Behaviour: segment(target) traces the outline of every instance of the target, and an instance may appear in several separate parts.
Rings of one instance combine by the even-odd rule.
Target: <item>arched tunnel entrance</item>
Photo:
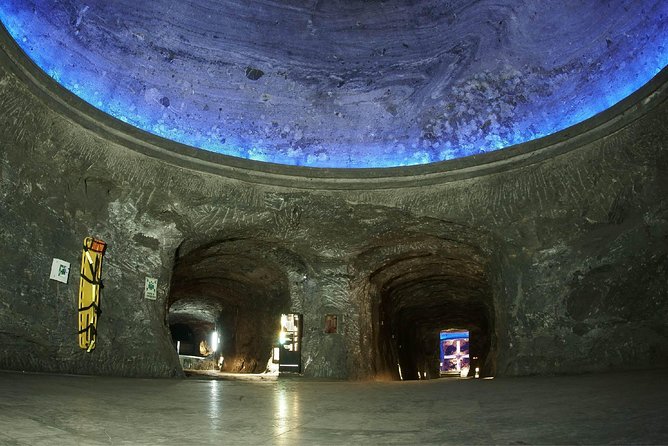
[[[207,358],[210,364],[218,366],[221,355],[223,360],[219,370],[236,373],[258,373],[266,371],[280,328],[281,314],[286,313],[290,306],[288,282],[285,272],[271,256],[271,249],[259,243],[246,240],[228,240],[213,243],[195,248],[184,254],[177,251],[172,279],[167,319],[175,348],[179,348],[181,355],[193,355]]]
[[[494,372],[495,366],[494,301],[483,258],[471,246],[451,246],[448,250],[430,249],[413,250],[389,257],[368,277],[376,295],[372,296],[373,339],[376,353],[374,366],[376,376],[407,380],[436,378],[441,376],[441,366],[444,360],[441,352],[440,333],[445,330],[469,330],[470,344],[471,377],[478,366],[481,376],[491,376]]]

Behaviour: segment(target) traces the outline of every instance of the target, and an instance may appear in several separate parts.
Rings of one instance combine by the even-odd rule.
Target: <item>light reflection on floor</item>
[[[290,391],[283,387],[279,387],[275,394],[275,420],[274,420],[276,444],[288,444],[292,442],[284,435],[300,423],[300,408],[298,395],[295,391]]]
[[[271,381],[231,381],[196,378],[183,380],[61,376],[0,372],[0,445],[44,445],[165,444],[169,445],[274,444],[528,444],[668,444],[668,411],[664,410],[668,396],[668,370],[554,377],[497,378],[493,380],[471,379],[441,379],[404,382],[357,382],[323,381],[293,377]]]
[[[221,390],[219,381],[213,380],[210,383],[209,408],[209,418],[213,420],[219,419],[221,410],[220,394]]]

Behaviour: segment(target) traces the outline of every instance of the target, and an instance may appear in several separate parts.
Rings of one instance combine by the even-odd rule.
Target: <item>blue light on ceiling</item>
[[[301,117],[296,115],[289,125],[281,123],[281,106],[271,115],[231,120],[237,106],[219,98],[215,105],[204,104],[216,91],[212,87],[204,100],[195,93],[197,80],[221,77],[219,71],[208,77],[191,61],[183,62],[183,72],[164,70],[164,61],[149,62],[126,50],[99,55],[93,52],[103,44],[107,52],[115,43],[86,42],[79,32],[88,5],[80,1],[0,0],[0,21],[23,50],[41,69],[68,90],[97,108],[122,121],[161,137],[209,151],[240,158],[289,165],[342,168],[378,168],[432,163],[497,150],[554,133],[587,119],[617,103],[644,85],[668,64],[668,2],[646,0],[609,2],[618,15],[630,14],[624,29],[608,28],[592,37],[591,52],[560,59],[559,54],[569,52],[566,43],[552,42],[553,48],[535,46],[532,60],[498,60],[494,63],[477,62],[481,59],[521,53],[522,48],[513,48],[512,43],[501,49],[481,44],[468,69],[414,107],[413,115],[407,115],[401,128],[384,127],[380,130],[365,130],[366,120],[347,138],[301,137],[307,130],[316,131],[318,126],[313,124],[302,132],[299,120],[322,111],[304,109]],[[193,89],[191,100],[181,98],[186,87]],[[372,127],[381,117],[368,116],[368,128]],[[413,92],[397,104],[413,101],[417,93]],[[162,93],[154,85],[163,86],[171,93]],[[273,91],[262,95],[269,103]],[[623,8],[631,4],[633,12],[624,12]],[[324,130],[330,122],[328,118],[321,123]],[[268,72],[264,79],[272,79],[273,73]],[[133,31],[128,29],[128,38],[133,39]],[[124,70],[131,74],[119,79]],[[349,125],[361,120],[351,118]],[[477,40],[485,42],[485,34]]]

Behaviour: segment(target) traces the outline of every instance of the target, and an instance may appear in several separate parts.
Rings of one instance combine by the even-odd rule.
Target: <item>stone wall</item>
[[[273,277],[290,296],[279,310],[304,313],[304,374],[308,376],[358,379],[384,375],[397,354],[380,330],[382,306],[389,305],[394,332],[414,321],[433,327],[442,321],[467,324],[466,308],[476,306],[489,322],[485,371],[499,375],[542,374],[668,366],[668,135],[665,72],[655,83],[658,90],[584,126],[522,148],[441,165],[376,173],[295,170],[271,166],[246,169],[232,161],[223,175],[210,165],[214,155],[189,156],[189,148],[168,152],[150,138],[99,116],[38,74],[32,74],[5,41],[0,58],[0,369],[134,376],[180,376],[182,372],[165,321],[175,260],[210,244],[235,243],[233,252],[247,253],[244,271],[235,271],[233,259],[225,262],[216,283],[238,277],[244,287],[263,286],[268,292],[251,296],[259,312],[273,288],[263,283],[263,277]],[[88,354],[76,344],[77,271],[82,240],[92,234],[110,244],[103,268],[102,311],[97,349]],[[70,261],[74,269],[66,285],[48,279],[53,257]],[[325,314],[340,315],[341,334],[325,334],[321,325]],[[159,278],[158,300],[143,299],[145,276]],[[262,267],[272,274],[261,276]]]

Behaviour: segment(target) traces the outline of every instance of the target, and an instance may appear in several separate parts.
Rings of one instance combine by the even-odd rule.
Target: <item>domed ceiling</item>
[[[323,167],[383,167],[429,163],[491,151],[557,132],[610,107],[646,83],[668,63],[668,0],[505,0],[483,1],[395,0],[0,0],[0,20],[25,52],[50,76],[87,102],[121,120],[152,133],[199,148],[236,157],[292,165]]]

